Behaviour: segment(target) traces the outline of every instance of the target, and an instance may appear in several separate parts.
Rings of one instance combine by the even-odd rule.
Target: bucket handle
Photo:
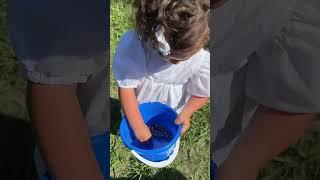
[[[139,160],[145,164],[151,166],[151,167],[160,168],[167,166],[173,162],[177,155],[179,150],[180,141],[180,137],[176,142],[173,152],[169,157],[168,159],[163,161],[157,162],[150,161],[144,158],[135,151],[133,150],[131,150],[132,154]]]

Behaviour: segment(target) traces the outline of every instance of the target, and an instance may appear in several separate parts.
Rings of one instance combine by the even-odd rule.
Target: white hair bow
[[[166,40],[164,34],[165,31],[163,27],[161,26],[162,27],[158,28],[159,30],[155,33],[158,43],[158,49],[161,54],[165,56],[170,55],[170,51],[171,49],[169,44]]]

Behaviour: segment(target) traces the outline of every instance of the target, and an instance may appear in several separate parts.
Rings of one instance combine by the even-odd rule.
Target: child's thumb
[[[183,121],[181,117],[180,119],[179,117],[175,120],[175,124],[179,125],[182,124]]]

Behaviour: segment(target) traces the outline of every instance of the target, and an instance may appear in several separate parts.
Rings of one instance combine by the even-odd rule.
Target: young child
[[[103,178],[90,143],[90,137],[107,132],[108,126],[106,77],[107,65],[105,35],[108,34],[106,26],[109,18],[105,18],[106,7],[103,1],[73,0],[61,0],[51,1],[33,0],[29,1],[11,0],[8,2],[9,14],[9,27],[12,45],[23,72],[24,78],[28,81],[27,100],[30,118],[36,134],[38,145],[39,153],[35,153],[36,164],[39,175],[41,179],[47,172],[61,180],[89,180],[102,180]]]
[[[320,1],[314,0],[307,1],[299,0],[292,1],[288,0],[280,1],[246,0],[235,1],[230,0],[220,4],[212,12],[211,20],[214,38],[213,45],[214,52],[213,57],[213,85],[215,94],[214,109],[213,113],[215,117],[212,127],[212,158],[219,167],[217,178],[221,180],[252,180],[256,179],[260,170],[274,157],[283,151],[291,144],[295,143],[309,126],[314,114],[320,111],[320,86],[319,82],[320,72],[319,50],[320,46]],[[280,176],[275,179],[282,179]]]
[[[144,123],[137,105],[146,102],[160,102],[168,105],[174,109],[179,113],[176,123],[183,125],[182,134],[189,128],[191,115],[207,103],[210,96],[210,53],[203,49],[209,39],[209,23],[208,23],[210,4],[209,0],[135,0],[134,5],[136,12],[136,18],[135,29],[127,32],[123,35],[117,48],[113,63],[113,69],[114,75],[119,87],[119,95],[122,108],[137,139],[142,142],[147,141],[152,136],[150,130]]]

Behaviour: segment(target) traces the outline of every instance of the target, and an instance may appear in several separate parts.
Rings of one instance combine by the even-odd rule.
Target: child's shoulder
[[[127,30],[129,31],[124,32],[120,38],[117,46],[117,50],[115,51],[125,51],[132,52],[144,49],[142,47],[142,42],[141,42],[137,33],[135,30]]]
[[[197,67],[196,65],[197,72],[208,71],[210,71],[210,51],[203,49],[201,49],[200,51],[201,57],[200,55],[200,60],[198,61],[199,63]]]
[[[194,73],[198,73],[204,69],[210,69],[210,53],[209,51],[202,48],[193,56],[190,62],[186,62],[187,64],[187,66],[184,66],[185,68],[192,69],[192,70]]]
[[[208,50],[202,49],[203,51],[203,58],[208,61],[209,60],[210,62],[210,51]]]
[[[143,44],[138,35],[137,31],[133,30],[128,30],[127,32],[123,33],[121,37],[117,46],[117,52],[126,53],[133,53],[133,54],[141,52],[142,54],[144,51]]]
[[[201,60],[202,64],[201,62],[202,65],[206,65],[210,64],[210,51],[209,51],[205,49],[202,49],[200,50],[202,62]]]
[[[129,30],[123,33],[120,39],[120,43],[125,43],[136,42],[140,42],[140,39],[138,34],[136,30],[132,29]]]
[[[121,37],[115,53],[113,59],[113,64],[115,65],[119,63],[120,63],[122,67],[123,69],[124,64],[129,67],[133,67],[136,65],[142,66],[145,62],[145,51],[143,46],[136,31],[134,30],[130,30],[126,32],[121,36]]]

